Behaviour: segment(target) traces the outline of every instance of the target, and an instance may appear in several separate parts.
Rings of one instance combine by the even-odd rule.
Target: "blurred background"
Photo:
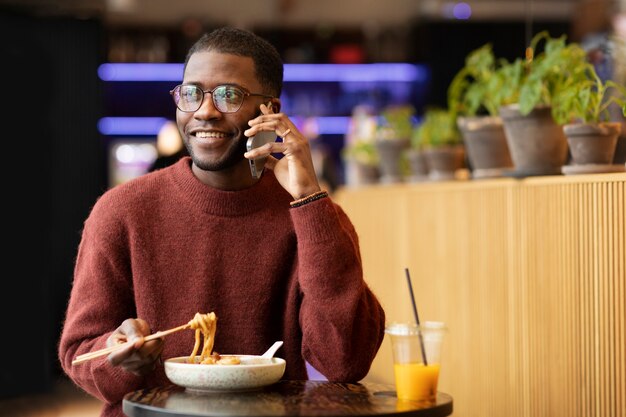
[[[0,367],[0,400],[51,391],[62,374],[55,353],[72,279],[73,264],[83,222],[97,197],[108,188],[151,170],[159,157],[179,156],[178,132],[170,125],[176,113],[168,91],[182,80],[182,63],[188,48],[204,32],[227,24],[250,29],[275,44],[286,63],[282,110],[295,119],[311,139],[322,178],[331,190],[351,183],[341,153],[354,130],[354,117],[363,112],[374,117],[390,105],[412,105],[418,119],[428,105],[446,106],[446,88],[469,52],[490,41],[496,55],[511,60],[522,55],[532,35],[544,29],[585,45],[601,67],[610,59],[605,42],[626,10],[626,1],[592,0],[385,0],[270,0],[266,1],[176,0],[0,0],[0,49],[3,110],[1,114],[4,157],[5,230],[7,266],[0,299],[5,358],[11,359]]]

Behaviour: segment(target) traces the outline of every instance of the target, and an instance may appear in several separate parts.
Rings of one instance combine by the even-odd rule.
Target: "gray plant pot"
[[[428,180],[428,167],[425,156],[423,151],[414,149],[410,149],[407,153],[411,175],[409,179],[412,182],[419,182]]]
[[[596,164],[612,164],[621,127],[621,123],[607,123],[599,124],[578,123],[564,125],[563,130],[567,138],[572,158],[573,165]]]
[[[428,178],[433,181],[452,180],[456,179],[456,171],[464,167],[464,147],[461,145],[447,145],[436,147],[428,148],[424,150],[424,156],[428,166],[429,171]]]
[[[375,166],[366,164],[358,162],[355,162],[356,178],[357,185],[363,185],[374,184],[378,183],[379,179],[379,169]]]
[[[461,132],[466,149],[469,162],[473,178],[489,178],[502,176],[504,171],[513,170],[513,164],[507,143],[502,120],[500,117],[482,116],[475,117],[458,117],[457,124]]]
[[[515,168],[511,175],[521,177],[539,175],[555,175],[561,173],[561,168],[566,162],[568,154],[568,145],[562,127],[556,124],[551,114],[551,106],[540,106],[532,110],[526,117],[520,113],[518,104],[500,107],[500,115],[503,120],[507,143]]]
[[[379,157],[380,183],[395,183],[403,181],[404,174],[402,168],[402,159],[404,151],[409,148],[410,144],[408,139],[383,139],[374,141]]]

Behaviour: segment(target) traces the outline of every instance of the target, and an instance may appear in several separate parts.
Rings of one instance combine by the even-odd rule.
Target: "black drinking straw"
[[[429,365],[428,364],[426,356],[424,344],[422,335],[420,327],[420,322],[416,305],[414,297],[411,280],[408,268],[405,268],[405,271],[411,299],[415,320],[418,327],[418,333],[420,344],[423,361],[425,366]]]

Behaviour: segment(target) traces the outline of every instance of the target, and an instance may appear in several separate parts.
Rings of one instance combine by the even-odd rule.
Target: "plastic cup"
[[[395,382],[397,393],[397,398],[403,400],[422,401],[435,403],[436,399],[440,368],[440,363],[443,341],[446,330],[443,322],[425,322],[420,325],[404,323],[392,323],[386,326],[385,332],[390,336],[393,354]],[[427,365],[423,362],[425,353]]]

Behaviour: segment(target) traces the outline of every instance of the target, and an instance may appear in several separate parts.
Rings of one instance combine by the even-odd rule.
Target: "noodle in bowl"
[[[232,365],[212,364],[200,364],[198,355],[195,363],[188,363],[189,356],[171,358],[164,361],[164,368],[166,376],[172,383],[193,391],[238,391],[251,390],[276,383],[281,379],[284,374],[286,363],[284,359],[274,357],[270,359],[254,355],[219,355],[224,358],[235,357],[240,359],[241,363]]]

